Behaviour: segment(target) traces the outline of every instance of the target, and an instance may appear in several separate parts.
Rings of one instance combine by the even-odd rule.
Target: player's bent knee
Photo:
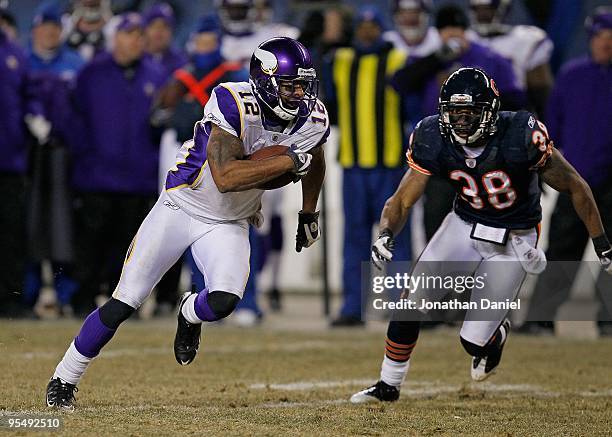
[[[477,357],[486,357],[488,354],[488,348],[485,346],[480,346],[471,342],[467,340],[460,336],[461,343],[464,349],[469,355]]]
[[[241,298],[235,294],[223,291],[211,291],[208,296],[208,304],[216,316],[220,319],[225,318],[233,312]]]
[[[100,319],[104,325],[111,329],[117,329],[122,322],[126,320],[135,312],[136,309],[123,302],[114,298],[113,297],[100,308],[99,313]]]

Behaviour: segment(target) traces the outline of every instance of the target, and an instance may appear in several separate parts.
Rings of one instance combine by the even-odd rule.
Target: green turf
[[[80,384],[77,412],[63,415],[65,435],[178,435],[182,434],[203,435],[445,435],[468,434],[503,435],[608,435],[612,429],[612,341],[608,339],[585,341],[511,335],[499,373],[483,384],[470,383],[469,359],[460,346],[456,330],[424,332],[413,355],[412,366],[400,400],[394,404],[352,405],[346,402],[352,393],[364,387],[364,380],[377,380],[384,338],[380,332],[358,331],[285,332],[268,330],[265,326],[246,330],[224,327],[207,328],[198,359],[189,367],[179,367],[171,350],[175,327],[172,322],[126,322],[101,357],[95,360]],[[0,322],[0,373],[2,381],[1,414],[19,411],[44,413],[44,389],[51,373],[79,326],[78,322],[6,322]],[[294,387],[281,385],[300,382],[320,383],[315,387]]]

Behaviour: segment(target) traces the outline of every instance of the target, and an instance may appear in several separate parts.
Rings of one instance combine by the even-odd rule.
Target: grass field
[[[499,373],[483,384],[469,382],[469,359],[461,348],[455,330],[447,329],[423,333],[413,356],[412,366],[398,403],[354,406],[346,401],[352,393],[377,379],[383,346],[383,325],[355,331],[329,331],[323,328],[309,330],[267,324],[248,330],[223,326],[208,327],[197,361],[185,368],[176,364],[172,351],[174,320],[128,322],[121,327],[114,340],[94,362],[79,386],[77,412],[61,414],[65,424],[62,433],[68,435],[356,435],[455,435],[460,433],[495,435],[609,435],[612,430],[612,341],[608,339],[584,341],[511,335]],[[45,412],[44,389],[51,373],[81,323],[77,321],[1,321],[0,326],[0,369],[1,381],[0,414]]]

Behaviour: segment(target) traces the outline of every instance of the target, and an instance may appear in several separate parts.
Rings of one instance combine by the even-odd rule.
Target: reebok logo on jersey
[[[206,119],[216,124],[220,124],[221,122],[221,120],[216,117],[216,116],[211,113],[207,113],[209,114],[206,114]]]
[[[168,200],[165,200],[163,203],[164,205],[173,210],[179,210],[180,208],[179,206],[172,202]]]

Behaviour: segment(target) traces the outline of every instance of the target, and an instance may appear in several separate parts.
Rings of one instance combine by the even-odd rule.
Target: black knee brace
[[[213,291],[207,296],[207,301],[209,306],[217,317],[220,319],[224,318],[231,314],[237,305],[240,300],[240,298],[235,294],[223,291]]]
[[[114,298],[112,298],[104,304],[99,310],[100,319],[104,325],[111,329],[117,329],[122,322],[126,320],[135,312],[136,309]]]

